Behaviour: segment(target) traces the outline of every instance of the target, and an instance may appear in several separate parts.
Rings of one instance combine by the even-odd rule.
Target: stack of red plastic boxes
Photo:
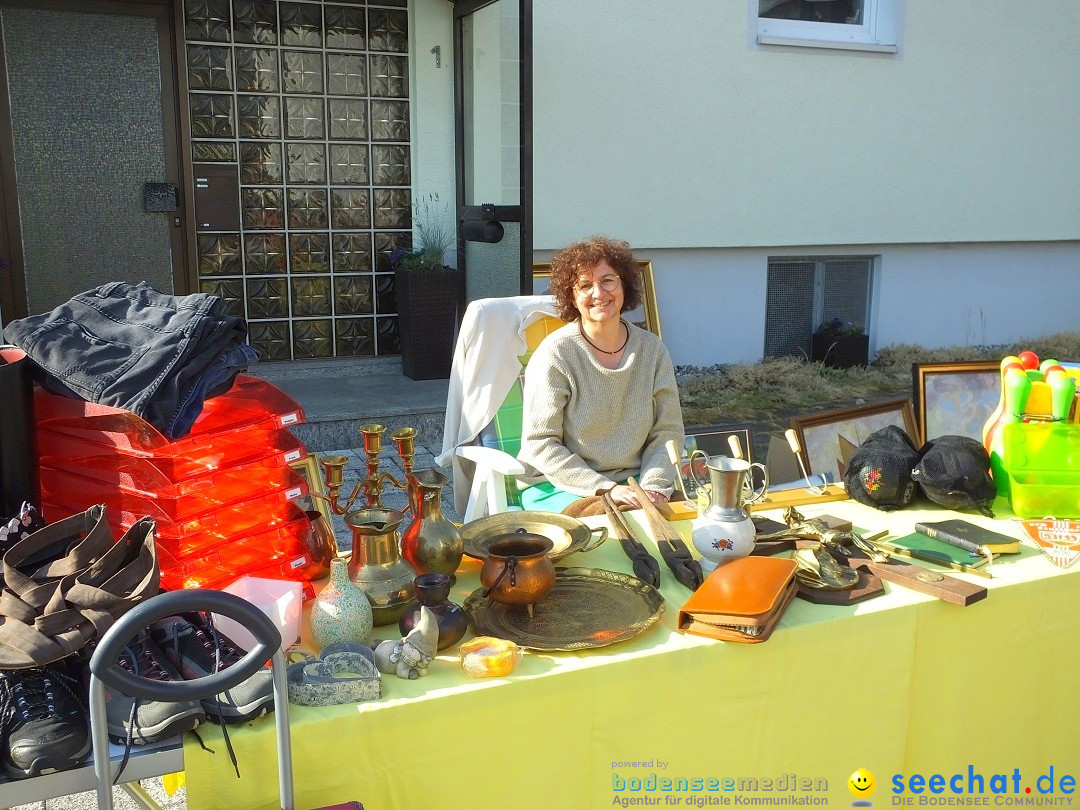
[[[306,480],[289,465],[306,457],[306,448],[285,427],[303,422],[304,414],[298,404],[270,383],[241,374],[228,392],[207,400],[188,437],[170,441],[140,417],[128,411],[36,390],[35,401],[44,515],[51,522],[82,511],[92,505],[104,502],[111,527],[119,535],[146,514],[157,522],[156,538],[163,589],[221,588],[243,575],[304,581],[303,570],[310,562],[310,520],[292,499],[309,494]]]

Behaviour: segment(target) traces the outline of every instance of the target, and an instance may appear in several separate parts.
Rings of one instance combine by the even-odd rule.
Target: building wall
[[[902,341],[931,346],[1002,342],[1077,328],[1071,305],[1080,291],[1080,224],[1075,197],[1080,171],[1080,87],[1072,78],[1080,74],[1080,4],[1036,0],[1019,7],[1004,0],[942,4],[928,0],[897,0],[897,54],[756,44],[756,0],[682,0],[678,5],[640,0],[582,3],[570,0],[534,3],[535,243],[540,261],[550,259],[551,250],[593,232],[626,238],[653,267],[664,338],[676,363],[706,364],[760,360],[763,349],[768,256],[879,255],[869,320],[872,350]],[[1017,306],[1019,291],[1038,291],[1031,306]]]
[[[769,256],[875,255],[880,257],[875,269],[869,327],[871,355],[886,346],[907,342],[930,346],[981,345],[1011,342],[1058,332],[1080,330],[1075,303],[1077,269],[1080,264],[1080,242],[845,246],[839,245],[728,249],[636,249],[635,257],[652,262],[662,334],[674,363],[706,366],[724,362],[756,362],[762,358],[765,328],[767,265]],[[537,261],[549,261],[552,251],[540,251]]]
[[[1080,238],[1074,191],[1080,174],[1080,107],[1078,99],[1080,3],[992,0],[971,3],[900,0],[899,53],[889,54],[756,45],[753,0],[617,1],[547,0],[534,4],[535,243],[538,249],[557,247],[589,231],[615,234],[645,248],[775,245],[1035,241]]]
[[[454,213],[455,209],[454,59],[452,10],[445,0],[410,0],[410,80],[411,118],[414,123],[412,135],[412,166],[413,188],[418,199],[435,194],[440,204],[436,207],[444,212],[447,227],[456,228]],[[444,259],[448,265],[456,266],[456,251],[449,251]],[[437,46],[440,50],[438,57],[430,51]]]

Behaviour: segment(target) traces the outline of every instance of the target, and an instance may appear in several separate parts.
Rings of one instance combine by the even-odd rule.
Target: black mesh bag
[[[919,454],[910,438],[902,429],[896,426],[888,426],[872,433],[852,455],[845,469],[844,480],[848,494],[856,501],[884,511],[890,511],[907,506],[915,497],[916,487],[911,474],[919,459]]]
[[[969,437],[954,435],[946,435],[929,442],[920,450],[921,457],[913,472],[913,478],[919,484],[927,498],[936,503],[951,509],[974,509],[989,517],[994,517],[990,507],[996,495],[996,488],[989,474],[990,460],[988,453],[981,443]]]

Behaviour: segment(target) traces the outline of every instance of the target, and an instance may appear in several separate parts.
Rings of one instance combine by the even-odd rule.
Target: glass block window
[[[874,257],[772,257],[768,258],[764,357],[775,357],[793,355],[810,356],[812,334],[822,322],[835,318],[863,325],[869,334],[871,279]]]
[[[234,203],[240,230],[199,230],[196,240],[201,291],[225,297],[231,311],[248,319],[250,342],[266,361],[398,353],[396,302],[389,253],[411,244],[411,127],[408,98],[408,20],[405,0],[184,0],[186,61],[192,162],[235,165],[240,186]]]

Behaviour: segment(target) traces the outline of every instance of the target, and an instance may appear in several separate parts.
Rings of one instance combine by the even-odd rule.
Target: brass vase
[[[443,515],[441,508],[441,491],[448,482],[447,476],[435,469],[425,469],[410,475],[408,491],[412,520],[402,534],[401,545],[402,555],[418,573],[442,573],[450,577],[452,582],[463,555],[463,539],[457,527]]]
[[[375,507],[356,510],[345,515],[344,520],[353,537],[352,551],[348,566],[350,577],[367,595],[372,607],[374,626],[396,623],[405,609],[414,599],[414,580],[416,573],[410,564],[401,558],[396,530],[405,517],[402,512]]]
[[[308,549],[311,561],[300,568],[300,573],[309,580],[320,579],[328,575],[331,570],[331,562],[338,556],[338,549],[333,529],[321,512],[309,509],[306,513],[311,525],[311,531],[308,540]]]

